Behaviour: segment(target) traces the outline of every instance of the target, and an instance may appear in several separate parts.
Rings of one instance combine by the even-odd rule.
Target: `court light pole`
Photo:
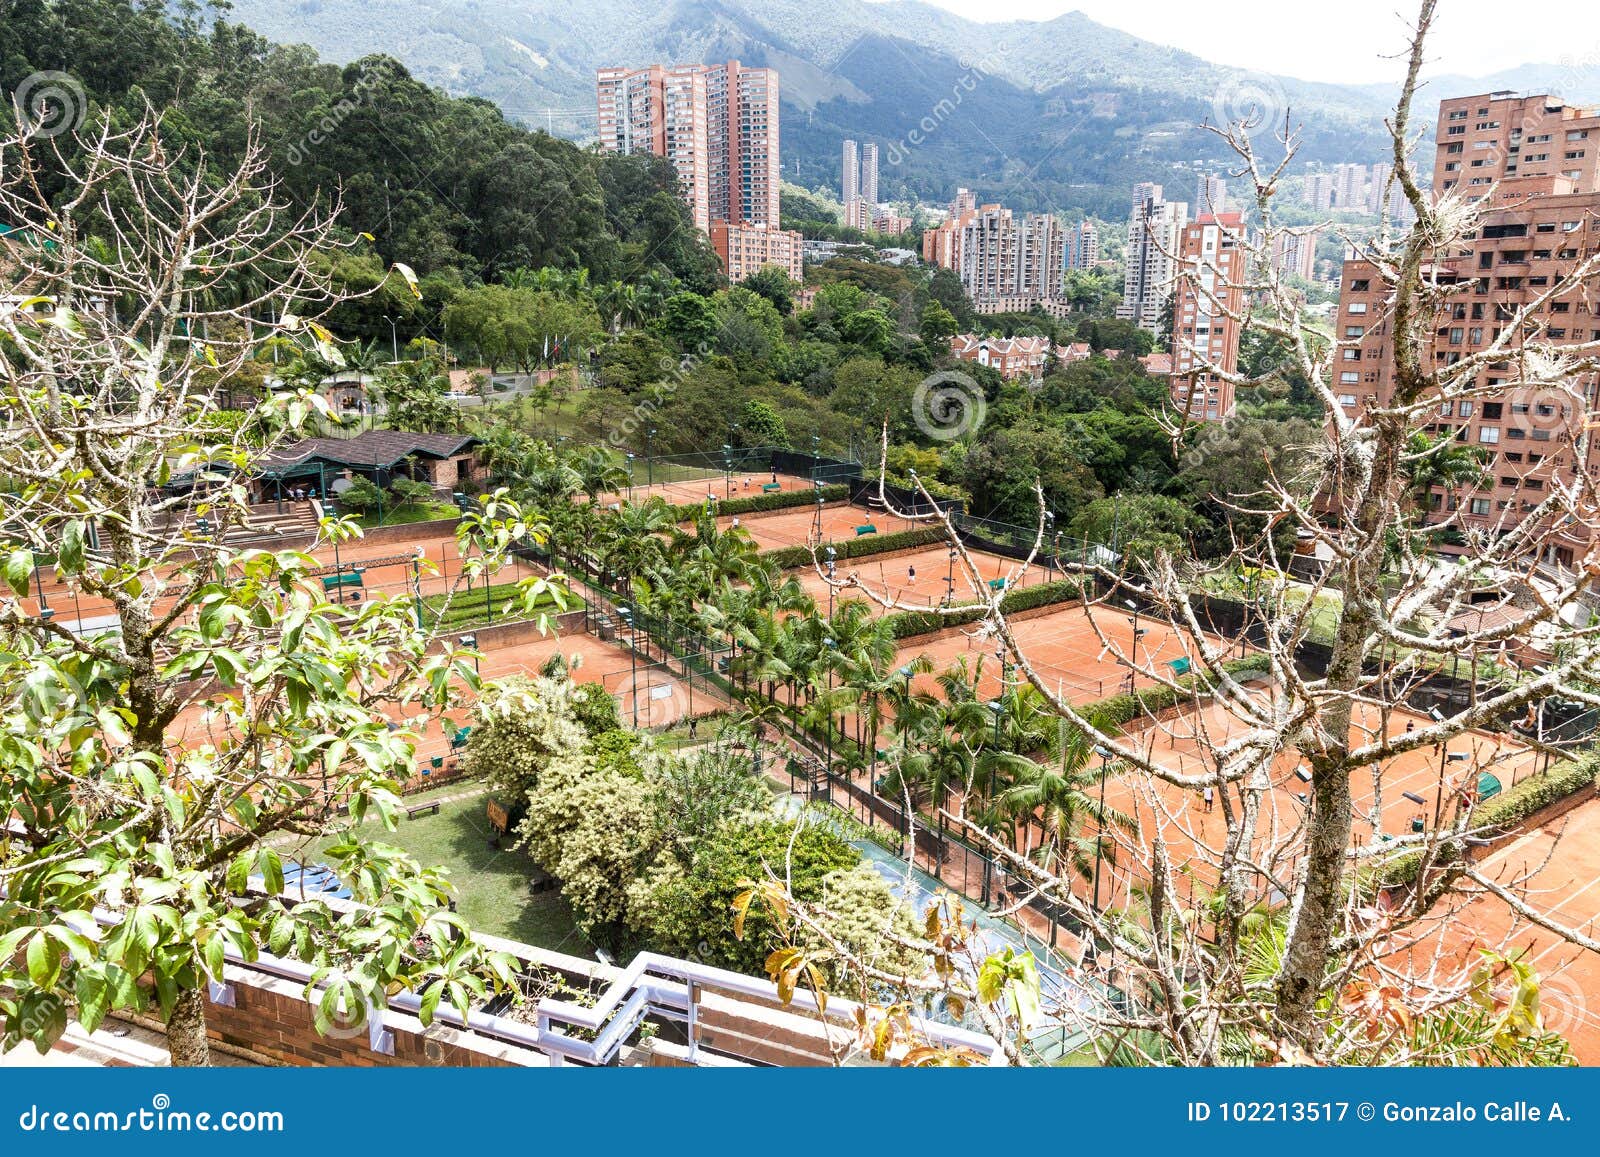
[[[948,550],[948,571],[946,580],[947,588],[945,599],[945,606],[952,606],[954,599],[954,582],[953,573],[958,554],[957,548],[953,544]]]
[[[481,675],[480,657],[477,652],[478,646],[478,640],[475,634],[468,634],[460,637],[459,641],[460,645],[473,651],[473,661],[476,674]]]
[[[636,626],[633,613],[626,605],[618,607],[618,612],[629,626],[630,636],[630,686],[632,709],[632,725],[636,731],[638,726],[637,709],[637,669]]]
[[[827,776],[831,782],[833,774],[833,722],[831,696],[833,688],[833,672],[835,640],[831,637],[825,637],[823,641],[826,652],[825,664],[828,682],[825,736],[827,755]]]
[[[1124,604],[1132,611],[1132,646],[1130,652],[1128,683],[1128,689],[1130,696],[1135,692],[1136,686],[1135,682],[1138,646],[1142,633],[1139,627],[1139,610],[1137,602],[1131,598],[1124,600]]]
[[[654,439],[657,429],[650,425],[647,429],[647,487],[653,488],[653,477]]]
[[[834,546],[830,545],[826,548],[827,568],[827,577],[829,581],[829,619],[833,618],[835,589],[832,584],[835,577],[835,566],[836,552]]]
[[[1104,834],[1103,819],[1097,819],[1095,862],[1093,873],[1093,906],[1095,911],[1100,911],[1100,877]],[[1104,817],[1105,803],[1105,785],[1108,777],[1107,771],[1114,752],[1103,746],[1096,746],[1095,751],[1102,759],[1102,774],[1099,787],[1099,805],[1100,816]]]
[[[725,497],[731,501],[731,486],[732,448],[731,443],[724,443],[722,448],[723,452],[723,461],[725,477]]]

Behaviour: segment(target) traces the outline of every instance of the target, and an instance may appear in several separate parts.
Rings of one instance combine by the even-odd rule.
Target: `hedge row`
[[[1175,679],[1175,687],[1160,685],[1144,688],[1132,693],[1123,693],[1105,698],[1083,709],[1085,715],[1095,714],[1106,726],[1121,726],[1142,716],[1155,714],[1187,701],[1198,689],[1202,694],[1210,691],[1214,682],[1208,675],[1194,674]],[[1270,658],[1262,653],[1223,662],[1223,669],[1237,681],[1270,673]]]
[[[877,534],[832,542],[838,562],[884,553],[926,546],[946,540],[942,527],[929,527],[887,534]],[[761,553],[762,560],[774,562],[780,569],[791,569],[813,565],[813,555],[811,549],[805,546],[792,546],[772,549]],[[819,547],[817,558],[824,557],[824,551]],[[863,511],[863,520],[870,520],[870,515]]]
[[[739,515],[814,505],[818,492],[814,489],[796,490],[757,494],[735,498],[717,499],[716,508],[717,515]],[[704,511],[704,502],[677,505],[672,508],[675,521],[682,522],[697,519]],[[847,501],[850,495],[850,487],[843,484],[824,485],[820,493],[824,500],[830,502]],[[713,481],[708,488],[714,492],[716,487]]]
[[[1585,790],[1594,790],[1600,775],[1600,749],[1595,749],[1577,758],[1554,763],[1545,771],[1530,776],[1479,806],[1475,814],[1475,822],[1480,826],[1506,830],[1513,829],[1541,810]],[[1390,861],[1362,879],[1363,891],[1403,886],[1415,882],[1424,854],[1418,849]]]
[[[1065,579],[1011,590],[1001,600],[1001,611],[1011,614],[1077,599],[1082,595],[1082,581],[1077,579]],[[983,608],[975,608],[956,614],[942,615],[934,611],[901,612],[888,616],[896,639],[904,639],[978,621],[984,616]]]

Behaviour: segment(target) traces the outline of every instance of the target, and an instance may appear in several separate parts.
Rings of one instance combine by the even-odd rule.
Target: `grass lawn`
[[[451,630],[503,621],[528,619],[542,614],[553,615],[582,609],[586,602],[579,596],[563,589],[560,607],[549,596],[543,596],[531,609],[522,608],[519,583],[511,582],[490,585],[487,600],[482,586],[469,589],[464,586],[453,593],[441,593],[423,598],[424,621]]]
[[[452,503],[442,502],[428,502],[408,504],[396,507],[385,505],[381,522],[376,508],[362,513],[357,518],[357,523],[365,529],[383,525],[399,525],[458,518],[460,514],[459,508]]]
[[[571,910],[555,888],[535,894],[526,885],[537,869],[524,852],[489,846],[493,833],[485,815],[486,793],[442,805],[439,814],[408,819],[402,814],[395,832],[388,832],[374,819],[359,827],[362,837],[399,846],[423,864],[445,869],[457,893],[458,910],[473,929],[536,946],[587,957],[593,950],[574,925]],[[477,790],[473,784],[456,784],[432,794],[446,796]],[[410,804],[427,800],[428,794],[406,798]],[[308,862],[316,862],[315,851],[307,856]]]

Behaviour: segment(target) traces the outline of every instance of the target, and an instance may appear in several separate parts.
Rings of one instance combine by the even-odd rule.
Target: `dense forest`
[[[453,98],[412,78],[403,64],[375,56],[341,67],[321,62],[309,48],[279,46],[197,4],[166,5],[156,0],[4,0],[0,7],[0,86],[7,99],[28,76],[41,72],[64,72],[84,91],[89,116],[102,109],[126,123],[148,104],[165,112],[164,135],[169,144],[225,164],[240,154],[252,122],[266,146],[283,193],[298,205],[341,203],[344,228],[372,234],[378,257],[406,262],[422,275],[427,307],[437,311],[451,286],[525,267],[587,268],[596,282],[661,273],[708,292],[720,282],[719,265],[675,195],[675,178],[668,164],[651,157],[601,157],[563,139],[515,125],[487,100]],[[355,317],[358,337],[390,336],[379,318]],[[379,273],[376,265],[346,271],[358,288]]]

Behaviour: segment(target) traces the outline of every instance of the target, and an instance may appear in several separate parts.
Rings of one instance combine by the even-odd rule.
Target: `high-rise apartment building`
[[[1424,364],[1453,364],[1490,346],[1525,306],[1557,289],[1546,305],[1525,321],[1538,328],[1538,341],[1558,346],[1600,341],[1600,318],[1594,305],[1600,278],[1572,278],[1573,269],[1600,251],[1600,189],[1580,189],[1573,179],[1560,175],[1502,177],[1475,233],[1458,251],[1438,253],[1429,275],[1440,284],[1460,288],[1441,308],[1421,354]],[[1596,375],[1586,374],[1576,380],[1586,404],[1580,409],[1563,391],[1519,384],[1515,358],[1483,365],[1477,376],[1481,397],[1441,404],[1427,433],[1450,436],[1486,452],[1489,478],[1483,486],[1454,495],[1438,488],[1429,500],[1440,518],[1454,513],[1460,526],[1495,533],[1509,528],[1539,504],[1557,483],[1600,470],[1600,448],[1583,436],[1585,423],[1596,410]],[[1349,345],[1339,351],[1335,385],[1339,404],[1353,414],[1394,394],[1390,289],[1374,264],[1351,259],[1344,268],[1336,336]],[[1567,566],[1590,545],[1586,529],[1575,527],[1562,532],[1546,551],[1545,560]],[[1466,107],[1475,118],[1486,97],[1444,102],[1445,113]]]
[[[841,156],[841,202],[847,206],[860,195],[860,170],[858,141],[846,138],[843,142]]]
[[[1274,267],[1280,274],[1297,277],[1307,281],[1314,280],[1317,242],[1319,231],[1315,229],[1295,228],[1278,233],[1273,239],[1271,259]]]
[[[958,270],[965,290],[981,313],[991,306],[995,312],[1015,310],[1018,302],[1041,302],[1058,298],[1061,290],[1065,233],[1054,215],[1029,213],[1018,219],[1011,210],[995,203],[982,206],[964,221],[960,245],[960,263]]]
[[[947,218],[937,225],[924,230],[923,237],[922,254],[924,261],[943,268],[959,271],[961,267],[961,243],[964,226],[976,213],[976,206],[971,201],[971,192],[960,188]]]
[[[1305,201],[1314,210],[1326,212],[1332,208],[1334,195],[1334,179],[1331,173],[1318,171],[1307,173],[1305,180]]]
[[[697,229],[708,230],[711,218],[711,185],[705,73],[700,66],[669,67],[654,65],[641,69],[601,68],[597,73],[599,141],[602,151],[627,154],[649,153],[669,159],[677,172],[681,193],[689,207]]]
[[[1369,214],[1378,215],[1386,210],[1392,189],[1390,182],[1393,172],[1393,166],[1385,162],[1378,162],[1371,167],[1367,190],[1366,209]]]
[[[1116,315],[1152,332],[1159,331],[1163,309],[1172,293],[1180,239],[1188,220],[1188,204],[1181,202],[1166,202],[1162,185],[1147,182],[1134,185],[1133,207],[1129,225],[1123,298]]]
[[[1086,220],[1070,232],[1068,237],[1067,260],[1069,268],[1083,270],[1092,269],[1098,265],[1101,254],[1101,245],[1098,230],[1092,222]]]
[[[1223,421],[1234,411],[1234,385],[1225,375],[1236,373],[1241,319],[1246,313],[1244,223],[1240,213],[1202,214],[1196,222],[1184,226],[1179,246],[1179,272],[1174,289],[1171,390],[1173,405],[1191,421]]]
[[[1333,205],[1339,209],[1365,211],[1368,181],[1368,167],[1359,163],[1342,163],[1334,166],[1333,173],[1334,196]]]
[[[1227,207],[1227,182],[1223,177],[1202,173],[1198,178],[1196,196],[1193,205],[1196,214],[1215,214],[1224,212]]]
[[[649,66],[641,69],[603,68],[596,71],[600,147],[606,152],[649,152],[672,160],[697,227],[707,231],[714,220],[778,225],[780,176],[777,71],[745,68],[737,60],[717,65]]]
[[[859,184],[861,197],[870,205],[875,207],[879,201],[878,146],[874,143],[868,142],[861,147],[860,174]]]
[[[1551,96],[1501,92],[1449,99],[1441,103],[1437,131],[1434,187],[1441,192],[1457,189],[1472,197],[1483,196],[1496,181],[1518,177],[1559,176],[1571,181],[1577,192],[1590,192],[1600,188],[1600,108],[1577,107]]]
[[[796,283],[803,281],[803,247],[799,232],[783,230],[769,224],[738,224],[719,220],[713,222],[710,237],[713,247],[723,262],[730,283],[738,283],[767,266],[778,266]]]
[[[1018,216],[998,203],[971,207],[969,192],[961,189],[946,221],[923,232],[923,259],[956,272],[979,313],[1025,311],[1038,305],[1053,313],[1066,309],[1061,300],[1068,231],[1054,215],[1032,213]]]
[[[711,217],[738,223],[769,224],[776,228],[780,222],[779,79],[775,69],[743,67],[738,61],[706,67],[708,147],[710,158]]]

